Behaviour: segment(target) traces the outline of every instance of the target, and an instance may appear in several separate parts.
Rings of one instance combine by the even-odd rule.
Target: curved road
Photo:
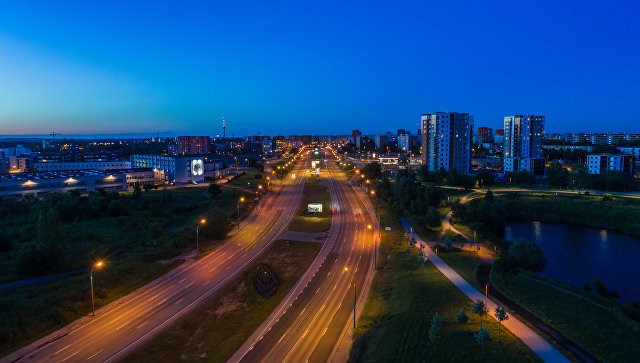
[[[302,179],[288,176],[273,196],[264,198],[250,216],[243,222],[240,230],[212,253],[198,260],[188,262],[130,294],[98,310],[94,318],[83,318],[84,322],[71,324],[64,329],[1,359],[2,362],[42,362],[46,361],[65,362],[78,362],[82,361],[101,362],[116,361],[135,349],[176,319],[189,311],[221,287],[250,264],[286,228],[298,206],[302,190]]]

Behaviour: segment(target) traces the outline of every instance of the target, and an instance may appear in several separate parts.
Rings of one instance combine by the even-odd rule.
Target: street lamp
[[[356,298],[357,292],[356,294],[357,285],[355,281],[355,274],[346,267],[344,267],[344,270],[348,272],[353,276],[354,280],[353,284],[354,286],[354,301],[353,320],[353,327],[355,330],[356,326]]]
[[[90,278],[91,294],[92,314],[92,316],[95,316],[94,300],[93,281],[93,272],[95,268],[100,268],[103,264],[103,262],[101,261],[97,261],[92,267],[90,273]]]
[[[199,240],[199,228],[200,224],[204,224],[206,221],[205,219],[201,219],[198,223],[196,227],[196,257],[198,256],[199,246],[198,248]]]
[[[241,197],[238,202],[237,204],[237,208],[238,224],[238,230],[240,225],[240,221],[239,206],[240,202],[244,202],[244,197]]]

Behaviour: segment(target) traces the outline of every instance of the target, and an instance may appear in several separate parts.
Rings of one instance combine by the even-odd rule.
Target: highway
[[[333,206],[339,208],[340,213],[333,216],[332,227],[321,251],[307,271],[285,299],[231,358],[228,362],[255,362],[259,361],[272,362],[325,362],[331,360],[337,345],[345,330],[353,327],[354,292],[353,283],[357,285],[357,295],[359,302],[363,300],[362,287],[368,274],[372,274],[373,258],[373,243],[377,230],[376,219],[371,217],[373,209],[362,190],[352,187],[331,154],[327,152],[324,159],[329,159],[327,176],[321,178],[328,182]],[[371,224],[374,228],[367,228]]]
[[[289,174],[279,187],[273,186],[272,195],[263,198],[258,206],[242,224],[237,232],[213,252],[197,260],[186,262],[172,271],[124,297],[98,310],[95,317],[81,324],[72,324],[55,339],[43,345],[40,341],[1,359],[0,361],[41,362],[47,361],[64,362],[104,362],[117,361],[133,351],[176,319],[189,311],[229,281],[245,268],[268,247],[270,243],[287,227],[300,202],[304,178],[293,178]],[[299,167],[291,172],[299,174]]]

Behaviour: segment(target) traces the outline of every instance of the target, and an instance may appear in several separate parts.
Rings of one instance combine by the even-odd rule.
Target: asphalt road
[[[273,195],[263,198],[258,206],[248,218],[242,222],[240,230],[221,246],[208,255],[196,261],[187,262],[165,275],[121,299],[98,310],[96,316],[55,340],[26,352],[22,349],[12,355],[2,358],[1,361],[40,362],[46,361],[65,362],[78,362],[82,361],[101,362],[115,361],[121,359],[166,327],[173,321],[189,311],[244,269],[286,228],[298,206],[302,190],[303,178],[293,178],[289,175],[277,191],[272,191]]]
[[[272,362],[327,362],[331,357],[347,324],[352,324],[354,305],[354,281],[357,286],[358,300],[363,292],[361,288],[372,265],[373,251],[374,229],[368,229],[368,225],[373,224],[368,211],[372,208],[366,208],[356,191],[349,183],[345,175],[339,169],[331,153],[326,153],[324,158],[329,159],[329,172],[321,178],[329,178],[332,204],[340,209],[340,213],[334,216],[329,235],[320,253],[306,272],[313,274],[307,282],[304,275],[284,301],[231,358],[229,362],[255,362],[259,361]],[[352,272],[344,271],[345,266]],[[356,211],[364,214],[357,216]]]

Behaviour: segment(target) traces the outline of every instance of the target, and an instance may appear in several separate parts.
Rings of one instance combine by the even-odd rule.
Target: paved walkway
[[[484,300],[490,312],[490,316],[495,319],[493,313],[497,305],[485,296],[464,279],[429,248],[427,243],[420,238],[413,230],[409,221],[404,216],[401,220],[406,232],[409,236],[415,238],[417,244],[424,244],[427,257],[443,275],[457,287],[469,298],[473,301],[480,299]],[[511,315],[509,319],[502,324],[508,329],[545,362],[571,362],[566,358],[560,352],[542,337]]]

